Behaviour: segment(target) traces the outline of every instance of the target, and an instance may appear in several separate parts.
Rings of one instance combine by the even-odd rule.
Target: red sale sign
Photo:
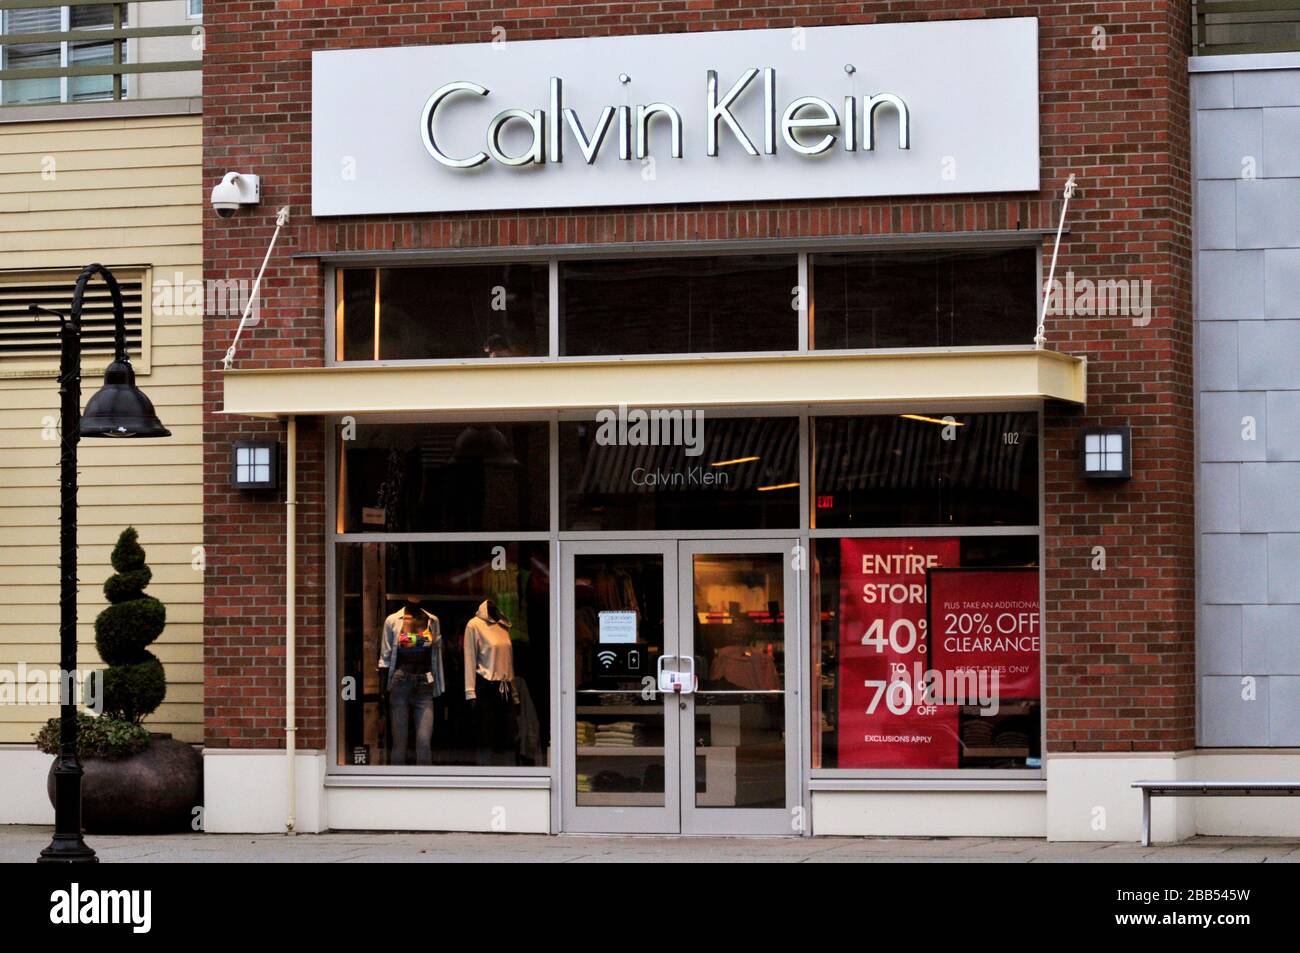
[[[1038,699],[1040,690],[1041,624],[1038,571],[1034,569],[968,570],[936,569],[930,573],[929,589],[932,666],[946,675],[975,674],[981,695],[987,692],[1000,699]],[[953,684],[961,680],[945,677],[945,683]]]
[[[960,563],[960,540],[948,537],[842,539],[840,549],[840,657],[838,765],[844,768],[956,768],[958,758],[957,705],[926,703],[919,680],[930,666],[926,583],[929,570]]]

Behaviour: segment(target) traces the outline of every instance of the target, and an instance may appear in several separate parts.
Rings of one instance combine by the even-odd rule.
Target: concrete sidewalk
[[[1112,862],[1275,863],[1300,861],[1300,841],[1262,838],[1199,837],[1176,844],[1143,848],[1136,844],[1050,843],[1037,839],[950,838],[742,838],[706,837],[396,833],[355,832],[299,835],[253,835],[87,836],[102,862],[471,862],[783,862]],[[32,826],[0,826],[0,862],[30,863],[49,842],[52,828]]]

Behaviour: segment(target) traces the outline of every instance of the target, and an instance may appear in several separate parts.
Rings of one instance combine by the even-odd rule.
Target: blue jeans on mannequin
[[[408,730],[410,717],[414,713],[416,728],[416,765],[430,765],[432,761],[431,746],[434,722],[434,685],[428,682],[425,676],[396,671],[392,675],[389,687],[389,712],[392,731],[392,765],[402,765],[407,763]]]

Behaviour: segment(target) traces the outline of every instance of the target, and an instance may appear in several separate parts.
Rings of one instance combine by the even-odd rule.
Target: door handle
[[[665,662],[671,659],[676,659],[680,656],[667,654],[663,654],[658,657],[656,671],[656,680],[659,685],[663,682],[662,676],[664,669]]]
[[[661,655],[657,663],[657,681],[659,691],[665,694],[674,695],[682,695],[692,693],[698,684],[694,674],[694,659],[688,656],[670,655]],[[680,662],[690,659],[690,670],[683,671],[680,666],[672,671],[665,671],[665,664],[670,658]]]
[[[679,659],[678,655],[664,654],[658,657],[656,669],[656,686],[658,691],[665,695],[673,695],[680,691],[680,686],[675,684],[671,677],[665,679],[665,663],[671,659]]]
[[[694,693],[698,687],[698,680],[695,674],[695,655],[681,656],[681,660],[689,662],[689,667],[688,674],[689,678],[687,686],[684,690],[685,693]]]

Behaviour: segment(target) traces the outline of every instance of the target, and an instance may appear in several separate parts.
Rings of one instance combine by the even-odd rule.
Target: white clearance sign
[[[1037,21],[1033,17],[956,21],[526,41],[317,52],[313,53],[312,204],[317,216],[875,196],[1031,191],[1039,188]]]

